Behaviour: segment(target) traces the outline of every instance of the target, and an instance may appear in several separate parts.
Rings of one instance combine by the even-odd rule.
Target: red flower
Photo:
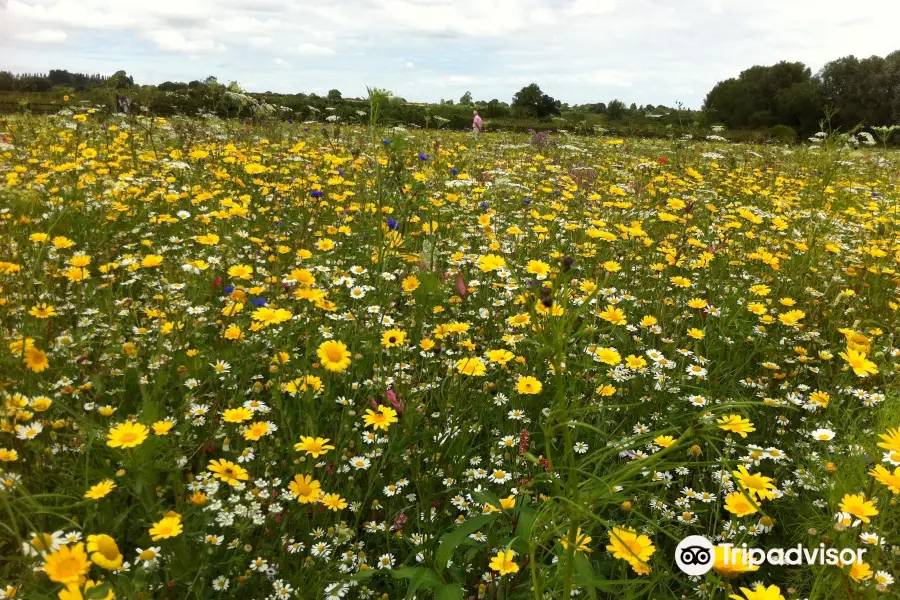
[[[668,158],[663,156],[663,157],[658,158],[657,161],[660,164],[665,164],[669,163],[669,162]]]

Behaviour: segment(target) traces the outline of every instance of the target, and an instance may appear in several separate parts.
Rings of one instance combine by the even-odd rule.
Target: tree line
[[[535,82],[520,89],[509,103],[498,99],[476,100],[468,90],[458,101],[442,99],[438,104],[410,103],[402,98],[391,98],[389,119],[424,126],[468,127],[473,109],[488,119],[538,123],[565,114],[567,119],[590,124],[592,114],[605,123],[671,123],[675,119],[705,126],[722,125],[732,130],[776,130],[778,138],[787,141],[816,133],[826,115],[832,127],[848,131],[860,125],[867,127],[900,124],[900,50],[885,57],[874,56],[860,59],[850,55],[830,62],[815,74],[804,63],[783,61],[771,66],[754,66],[729,79],[718,82],[706,96],[701,112],[663,106],[627,104],[620,100],[571,106],[546,94]],[[142,97],[152,110],[161,114],[215,112],[229,116],[245,116],[247,106],[235,101],[242,93],[264,104],[268,103],[295,112],[298,118],[334,117],[352,122],[365,100],[345,97],[337,88],[325,94],[245,93],[235,81],[225,86],[213,76],[188,82],[167,81],[155,86],[139,86],[123,69],[110,76],[79,73],[58,69],[45,73],[15,74],[0,70],[0,92],[83,92],[95,98],[113,91],[125,93],[145,92]]]
[[[801,62],[783,62],[770,66],[754,66],[740,73],[738,77],[719,82],[707,95],[703,107],[705,117],[734,129],[756,129],[776,126],[789,127],[805,137],[819,131],[820,121],[828,115],[831,126],[847,131],[861,125],[865,127],[887,126],[900,123],[900,50],[885,57],[874,56],[861,59],[851,55],[829,62],[815,74]]]

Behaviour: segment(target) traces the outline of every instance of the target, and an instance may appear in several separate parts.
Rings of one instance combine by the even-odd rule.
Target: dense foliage
[[[742,72],[738,77],[719,82],[707,95],[704,105],[704,111],[710,119],[719,121],[732,128],[762,128],[778,125],[790,127],[803,136],[809,136],[818,131],[820,121],[828,114],[833,125],[847,131],[861,125],[869,127],[900,123],[900,50],[883,58],[876,56],[860,60],[851,55],[828,63],[814,76],[804,64],[783,62],[767,67],[755,66]]]
[[[427,599],[696,598],[864,600],[894,594],[900,541],[900,412],[898,408],[900,253],[896,153],[849,148],[846,137],[825,132],[816,146],[799,148],[569,136],[473,135],[378,126],[390,96],[372,89],[366,126],[311,128],[285,122],[151,117],[68,110],[51,117],[15,116],[0,124],[0,505],[0,592],[6,598]],[[709,573],[689,579],[674,566],[676,543],[690,534],[754,549],[806,545],[866,550],[863,561],[803,567],[728,565],[719,552]]]

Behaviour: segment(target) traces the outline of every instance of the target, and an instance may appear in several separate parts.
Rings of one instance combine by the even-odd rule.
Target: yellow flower
[[[83,542],[70,547],[64,545],[46,557],[43,569],[51,581],[64,584],[77,584],[88,571],[91,564],[85,551]]]
[[[24,362],[29,369],[34,372],[37,373],[44,371],[49,367],[49,362],[45,352],[35,347],[26,348],[24,355]]]
[[[162,436],[167,435],[174,426],[175,422],[172,420],[164,420],[153,423],[151,426],[155,435]]]
[[[411,275],[402,280],[402,287],[405,292],[410,293],[414,291],[420,287],[420,281],[415,275]]]
[[[886,433],[879,436],[883,441],[878,443],[878,447],[883,448],[892,452],[900,452],[900,428],[894,428],[892,429],[888,429]]]
[[[720,428],[724,430],[739,434],[743,438],[747,438],[747,433],[756,431],[755,428],[749,419],[741,417],[740,415],[728,415],[717,420]]]
[[[864,494],[845,494],[842,499],[840,506],[840,510],[856,517],[864,523],[870,523],[870,517],[878,515],[879,511],[875,507],[874,501],[867,501]]]
[[[512,326],[517,328],[524,327],[530,324],[530,315],[527,313],[522,313],[507,318],[507,323]]]
[[[600,362],[609,365],[616,365],[622,362],[621,356],[617,350],[613,348],[597,348],[593,353],[594,357]]]
[[[628,369],[635,370],[639,370],[647,366],[647,361],[643,357],[634,355],[629,355],[626,359],[626,365]]]
[[[87,580],[79,587],[78,583],[68,584],[66,588],[60,591],[58,595],[59,600],[84,600],[86,595],[90,590],[94,590],[89,597],[93,600],[114,600],[115,596],[112,586],[109,586],[106,595],[102,596],[97,595],[99,591],[94,589],[104,585],[105,583],[91,580]]]
[[[66,249],[74,246],[74,242],[64,236],[55,236],[52,242],[55,248],[60,249]]]
[[[254,271],[252,266],[245,265],[236,265],[229,268],[228,273],[230,277],[247,280],[251,279]]]
[[[854,581],[858,582],[870,579],[874,576],[870,566],[865,562],[854,562],[850,568],[849,575]]]
[[[68,264],[73,267],[84,267],[88,266],[91,262],[91,256],[83,254],[77,254],[69,259]]]
[[[767,587],[762,584],[757,584],[753,590],[741,586],[740,590],[744,595],[743,599],[740,595],[732,594],[728,597],[733,600],[785,600],[778,587],[774,585]]]
[[[121,568],[123,561],[123,557],[114,539],[108,535],[103,534],[99,535],[88,535],[87,551],[91,553],[90,557],[93,563],[107,570],[115,570]]]
[[[94,485],[84,494],[84,498],[89,499],[98,500],[108,495],[111,491],[117,487],[115,483],[110,479],[105,479]]]
[[[804,312],[800,310],[792,310],[779,315],[779,320],[785,325],[790,326],[794,326],[798,325],[799,321],[806,316]]]
[[[321,504],[332,511],[338,511],[346,508],[348,504],[345,499],[341,498],[340,495],[335,493],[336,494],[325,494],[321,500]]]
[[[321,496],[320,482],[317,480],[313,480],[311,476],[298,474],[294,478],[288,485],[289,490],[299,503],[304,504],[317,502]]]
[[[144,257],[141,262],[141,266],[144,268],[150,268],[159,266],[163,261],[163,257],[159,255],[151,254]]]
[[[327,454],[328,450],[332,450],[336,447],[328,444],[330,440],[327,438],[301,436],[301,441],[294,445],[294,451],[304,451],[307,455],[311,455],[313,458],[317,458],[321,455]]]
[[[345,344],[339,341],[330,340],[322,343],[317,350],[317,354],[323,367],[327,370],[333,372],[341,372],[347,369],[351,363],[351,354],[348,350]]]
[[[719,575],[728,578],[733,578],[748,572],[758,571],[759,566],[755,565],[751,565],[749,560],[744,555],[747,551],[738,547],[731,547],[715,546],[715,557],[713,568]],[[730,551],[730,555],[725,554]]]
[[[687,335],[692,338],[699,340],[704,339],[705,335],[703,330],[696,328],[692,328],[688,330]]]
[[[491,350],[486,353],[487,359],[492,362],[504,365],[515,357],[513,353],[503,349],[497,350]]]
[[[532,260],[527,263],[526,270],[527,272],[536,276],[536,278],[540,280],[545,279],[550,270],[550,266],[544,262],[536,260]]]
[[[758,509],[748,498],[749,493],[738,491],[727,494],[725,501],[725,509],[739,517],[756,513]]]
[[[878,464],[869,474],[878,481],[878,482],[888,487],[889,490],[895,494],[900,494],[900,466],[896,467],[893,472]]]
[[[252,441],[258,441],[262,437],[271,433],[275,429],[268,422],[262,421],[258,421],[250,424],[247,428],[243,430],[242,434],[245,439]]]
[[[654,439],[654,443],[662,448],[667,448],[675,444],[676,441],[674,437],[670,436],[659,436]]]
[[[598,314],[600,318],[614,325],[623,325],[627,324],[627,320],[624,311],[611,305],[607,305],[605,309]]]
[[[481,256],[479,256],[476,262],[476,266],[483,272],[489,272],[498,270],[506,267],[506,262],[502,257],[492,254]]]
[[[733,471],[732,474],[737,480],[740,486],[749,493],[751,497],[762,499],[773,499],[774,495],[770,490],[777,489],[773,483],[774,479],[758,474],[750,474],[744,465],[740,465],[737,471]]]
[[[502,576],[519,571],[519,565],[514,561],[515,553],[513,550],[501,550],[491,559],[489,566],[492,570],[497,572]]]
[[[530,376],[520,377],[516,384],[516,391],[521,394],[531,395],[535,395],[540,393],[542,389],[542,385],[540,381],[535,378]]]
[[[200,235],[194,237],[194,240],[200,244],[205,245],[217,245],[221,239],[218,235],[211,233]]]
[[[183,532],[183,525],[180,517],[168,516],[153,524],[149,531],[152,541],[157,541],[161,539],[166,539],[178,536]]]
[[[486,366],[483,360],[478,357],[470,357],[468,358],[459,359],[455,364],[455,368],[459,373],[470,376],[483,376],[486,372]]]
[[[592,549],[588,545],[593,539],[589,536],[583,533],[580,527],[577,529],[575,543],[576,550],[586,553],[591,553]],[[568,550],[569,544],[567,535],[563,535],[560,542],[564,549]]]
[[[371,409],[367,409],[363,419],[366,426],[369,426],[376,430],[380,429],[387,431],[390,425],[398,422],[397,413],[393,408],[385,406],[379,406],[377,411],[372,411]]]
[[[79,267],[72,267],[62,272],[63,276],[73,283],[79,283],[85,281],[90,278],[90,273],[88,269]]]
[[[245,481],[249,479],[249,474],[245,469],[238,465],[225,459],[213,460],[209,464],[208,468],[214,475],[217,478],[232,486],[236,485],[241,481]]]
[[[111,447],[124,449],[139,446],[147,439],[149,432],[148,428],[141,423],[124,422],[110,429],[107,435],[108,440],[107,445]]]
[[[605,547],[615,558],[627,561],[635,572],[640,575],[648,574],[651,570],[646,563],[655,552],[655,547],[649,537],[645,535],[639,535],[635,530],[625,527],[614,527],[610,535],[610,544]]]
[[[400,346],[405,342],[406,334],[404,331],[397,329],[391,329],[383,332],[381,343],[385,348],[390,348]]]
[[[29,314],[37,318],[44,319],[58,315],[54,307],[45,303],[44,303],[33,306],[29,311]]]
[[[866,358],[866,353],[854,350],[848,347],[847,351],[839,353],[839,356],[844,359],[857,376],[862,377],[866,377],[869,375],[878,373],[878,369],[875,363]]]
[[[688,307],[696,309],[705,309],[708,305],[706,301],[702,299],[698,298],[693,298],[688,303]]]

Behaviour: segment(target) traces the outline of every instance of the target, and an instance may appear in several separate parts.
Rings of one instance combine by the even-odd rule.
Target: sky
[[[830,60],[851,54],[861,57],[887,54],[900,48],[900,0],[551,0],[0,0],[0,70],[41,73],[53,68],[108,75],[122,68],[140,84],[201,79],[213,74],[223,83],[234,80],[250,91],[324,94],[336,87],[347,97],[366,95],[366,86],[386,88],[413,103],[457,99],[469,90],[475,99],[510,101],[514,93],[533,81],[554,98],[573,104],[604,102],[616,98],[633,103],[699,108],[714,84],[756,64],[773,64],[781,60],[802,61],[815,72]]]

